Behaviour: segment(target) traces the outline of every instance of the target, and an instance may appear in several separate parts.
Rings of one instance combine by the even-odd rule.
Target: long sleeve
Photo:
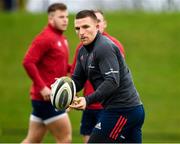
[[[27,73],[32,80],[34,84],[35,85],[37,86],[37,90],[39,91],[46,85],[42,78],[41,77],[39,73],[38,66],[37,68],[38,62],[39,62],[41,57],[43,56],[47,49],[46,48],[45,46],[44,48],[45,43],[41,41],[39,42],[33,42],[31,46],[28,50],[25,56],[23,61],[23,65]]]
[[[76,48],[76,50],[73,58],[73,62],[71,66],[71,69],[70,73],[73,74],[76,64],[78,53],[79,49],[81,48],[82,44],[80,43]]]
[[[96,91],[87,97],[86,98],[87,103],[88,105],[95,102],[100,102],[102,101],[111,95],[116,89],[119,85],[119,75],[120,77],[119,69],[119,65],[117,57],[115,53],[115,50],[110,46],[112,45],[107,45],[102,48],[104,50],[103,54],[101,51],[97,51],[97,59],[100,71],[101,71],[101,75],[102,75],[104,80],[103,81],[97,88]]]
[[[85,83],[87,79],[87,77],[85,75],[85,71],[84,71],[80,61],[80,56],[79,55],[81,54],[78,53],[76,64],[74,68],[74,70],[72,76],[73,81],[74,80],[76,87],[76,91],[78,92],[83,88]]]

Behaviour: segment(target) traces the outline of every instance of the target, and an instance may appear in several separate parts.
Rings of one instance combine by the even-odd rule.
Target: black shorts
[[[142,134],[141,129],[144,122],[145,112],[144,114],[144,109],[142,105],[134,107],[119,109],[115,109],[103,110],[103,112],[98,122],[93,130],[89,140],[89,143],[107,143],[105,142],[116,143],[122,142],[129,143],[141,143],[142,141]]]
[[[44,101],[32,100],[32,104],[33,110],[31,115],[30,120],[40,122],[47,124],[52,122],[56,120],[65,115],[66,115],[66,113],[63,109],[63,111],[56,111],[54,107],[52,106],[51,102],[47,101],[49,102]]]
[[[98,110],[91,109],[87,109],[83,111],[81,122],[80,130],[80,134],[83,135],[89,135],[91,134],[94,127],[98,121],[101,113],[102,113],[102,109],[96,109]]]

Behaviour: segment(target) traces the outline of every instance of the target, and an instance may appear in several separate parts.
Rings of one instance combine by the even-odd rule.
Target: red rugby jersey
[[[106,36],[116,44],[116,45],[119,49],[124,58],[125,58],[125,53],[123,45],[116,39],[108,34],[108,33],[105,32],[101,33],[105,36]],[[83,95],[86,96],[94,92],[93,86],[91,84],[89,80],[87,80],[84,86]],[[76,61],[79,49],[82,45],[82,43],[81,43],[77,46],[73,61],[71,69],[71,73],[73,73],[76,63]],[[101,104],[99,103],[95,103],[93,104],[92,104],[88,106],[87,105],[87,109],[101,109],[103,108]]]
[[[33,82],[30,93],[31,95],[31,99],[36,100],[43,100],[43,98],[40,94],[40,90],[46,86],[50,87],[50,86],[55,80],[55,78],[67,75],[68,71],[70,71],[70,65],[68,64],[69,54],[69,50],[67,40],[63,35],[61,31],[55,29],[50,25],[48,25],[48,26],[44,28],[42,32],[36,36],[32,43],[27,51],[23,60],[23,65],[30,78],[31,78]]]

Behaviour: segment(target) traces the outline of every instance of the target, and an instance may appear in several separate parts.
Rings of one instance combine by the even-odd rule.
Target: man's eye
[[[79,30],[80,28],[79,27],[75,27],[75,30]]]
[[[83,28],[85,28],[85,29],[90,27],[88,26],[90,25],[84,25]]]

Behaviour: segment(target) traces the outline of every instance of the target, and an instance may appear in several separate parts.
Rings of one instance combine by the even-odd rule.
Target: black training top
[[[97,102],[101,102],[105,109],[114,108],[122,108],[136,106],[141,104],[140,98],[138,93],[133,83],[132,79],[131,74],[125,62],[125,61],[118,48],[111,40],[104,36],[99,33],[97,33],[96,37],[92,43],[86,46],[82,46],[79,51],[76,65],[74,73],[72,77],[75,83],[77,92],[82,89],[87,79],[91,82],[95,90],[96,91],[85,98],[88,105]]]

